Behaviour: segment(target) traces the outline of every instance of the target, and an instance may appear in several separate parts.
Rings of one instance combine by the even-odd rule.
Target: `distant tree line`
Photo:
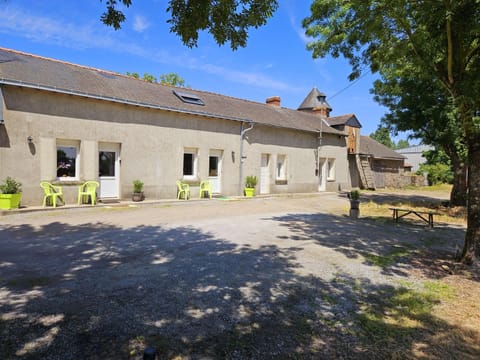
[[[153,75],[148,73],[144,73],[142,77],[136,72],[128,72],[127,70],[126,75],[149,82],[154,83],[159,83],[165,85],[169,85],[183,87],[185,86],[185,81],[182,77],[175,73],[169,73],[160,75],[160,81]]]

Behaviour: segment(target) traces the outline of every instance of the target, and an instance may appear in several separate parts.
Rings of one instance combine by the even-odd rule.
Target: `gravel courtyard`
[[[361,218],[356,220],[348,218],[348,200],[340,194],[327,193],[247,199],[221,199],[99,207],[25,213],[0,217],[0,359],[141,359],[145,346],[153,345],[159,354],[158,359],[231,359],[414,358],[423,355],[435,358],[475,358],[480,354],[473,340],[478,340],[478,331],[470,333],[439,318],[416,318],[419,330],[411,337],[412,323],[399,330],[399,323],[382,325],[380,333],[391,331],[395,338],[382,337],[383,342],[377,343],[368,337],[375,335],[374,322],[363,314],[370,314],[369,305],[376,303],[383,314],[391,310],[380,300],[405,289],[421,290],[426,282],[439,277],[421,269],[433,262],[452,258],[464,237],[464,228],[439,224],[433,230],[424,226]],[[468,333],[473,343],[464,340],[460,348],[438,350],[433,344],[439,329],[446,333]],[[424,331],[433,322],[436,330]],[[374,259],[390,259],[384,265]]]

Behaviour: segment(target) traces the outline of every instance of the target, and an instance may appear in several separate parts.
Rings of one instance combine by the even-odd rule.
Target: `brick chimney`
[[[270,106],[280,107],[281,105],[281,100],[280,96],[273,96],[266,99],[266,104]]]

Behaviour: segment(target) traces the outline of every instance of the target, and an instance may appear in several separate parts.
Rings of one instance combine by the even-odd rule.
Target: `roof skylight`
[[[194,94],[173,90],[173,93],[181,100],[186,103],[198,105],[205,105],[205,104],[201,98]]]

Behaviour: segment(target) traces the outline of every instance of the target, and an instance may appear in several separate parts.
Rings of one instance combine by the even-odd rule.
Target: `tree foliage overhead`
[[[117,0],[106,0],[106,10],[101,16],[101,21],[105,24],[114,27],[115,30],[119,30],[121,28],[121,24],[126,20],[126,18],[123,12],[117,8],[118,4]],[[126,7],[130,6],[132,2],[131,0],[121,0],[120,2]]]
[[[314,0],[311,9],[311,15],[303,21],[306,33],[314,39],[308,46],[314,57],[323,57],[329,54],[335,57],[343,56],[348,59],[352,67],[351,79],[357,78],[365,68],[369,67],[372,72],[379,72],[381,75],[398,72],[402,75],[410,70],[417,74],[423,74],[440,83],[446,97],[451,97],[452,110],[456,115],[456,125],[462,130],[465,141],[469,169],[467,230],[461,260],[468,264],[480,260],[480,4],[480,0],[453,0],[435,1],[419,0]]]
[[[371,0],[314,0],[311,9],[311,16],[303,20],[307,35],[316,38],[308,46],[314,57],[323,57],[329,54],[335,57],[342,55],[349,60],[352,67],[351,79],[358,77],[364,68],[369,66],[373,73],[387,67],[414,66],[434,74],[454,97],[462,93],[461,89],[467,87],[471,90],[476,90],[470,85],[478,84],[478,75],[475,80],[467,78],[465,74],[480,75],[479,61],[480,7],[480,0],[447,0],[435,2],[430,1],[390,0],[379,1]]]
[[[189,47],[196,47],[198,43],[199,32],[206,31],[211,34],[219,45],[223,45],[229,42],[232,49],[246,46],[249,29],[265,25],[268,20],[278,8],[278,0],[169,0],[167,10],[172,17],[167,21],[170,25],[170,31],[180,37],[185,45]],[[100,18],[103,23],[118,30],[126,19],[124,14],[119,8],[119,4],[128,7],[132,5],[132,0],[106,0],[106,10]]]
[[[390,134],[388,128],[384,126],[380,125],[379,125],[376,130],[376,131],[370,134],[370,138],[371,138],[380,143],[386,146],[391,149],[395,148],[394,147],[394,144],[390,136]]]
[[[383,117],[382,123],[395,133],[402,131],[409,131],[411,137],[421,139],[424,144],[432,145],[438,149],[442,149],[448,156],[454,171],[454,179],[450,199],[450,206],[461,206],[466,204],[467,185],[466,180],[466,149],[464,135],[453,99],[440,82],[430,74],[421,73],[410,68],[403,71],[383,71],[380,80],[375,81],[373,91],[377,102],[388,108],[390,112]]]

